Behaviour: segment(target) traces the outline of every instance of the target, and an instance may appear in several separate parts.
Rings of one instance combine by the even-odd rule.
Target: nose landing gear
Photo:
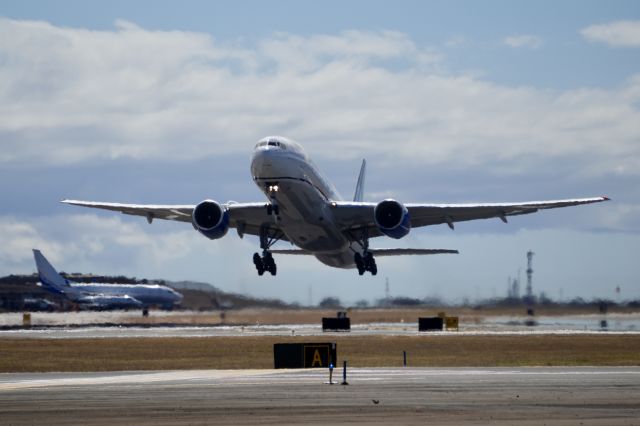
[[[269,216],[274,215],[277,217],[279,217],[279,207],[277,203],[275,203],[275,199],[273,202],[267,205],[267,213]]]
[[[267,214],[270,216],[274,215],[276,220],[280,220],[280,214],[279,207],[276,196],[279,190],[278,182],[271,182],[266,184],[266,191],[269,197],[270,202],[267,206]]]

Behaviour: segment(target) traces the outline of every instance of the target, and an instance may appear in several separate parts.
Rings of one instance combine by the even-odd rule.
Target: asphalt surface
[[[334,370],[334,385],[328,385],[328,370],[207,370],[109,373],[0,374],[0,423],[5,424],[284,424],[422,424],[469,425],[474,424],[525,425],[640,425],[640,367],[589,368],[389,368],[348,370],[347,386],[336,384],[342,381],[341,369]]]

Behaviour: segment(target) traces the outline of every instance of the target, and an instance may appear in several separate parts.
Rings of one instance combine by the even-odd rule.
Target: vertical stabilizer
[[[69,285],[68,281],[58,273],[42,254],[39,250],[33,249],[34,256],[40,280],[43,286],[49,290],[58,293],[65,293],[65,288],[68,289]]]
[[[366,161],[367,160],[363,159],[356,187],[353,201],[358,202],[363,202],[366,168]]]

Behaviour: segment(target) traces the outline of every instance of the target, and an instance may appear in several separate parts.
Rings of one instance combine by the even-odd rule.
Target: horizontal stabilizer
[[[413,255],[422,255],[445,254],[459,254],[458,250],[444,249],[425,249],[403,248],[394,248],[392,249],[371,249],[370,252],[375,256],[390,256]]]
[[[273,254],[277,254],[296,255],[313,255],[315,254],[309,251],[298,249],[274,249],[269,251]]]
[[[375,256],[390,256],[413,255],[422,255],[445,254],[459,254],[458,250],[442,249],[423,249],[401,248],[394,248],[392,249],[370,249],[369,251]],[[313,255],[314,253],[305,250],[293,249],[277,249],[270,251],[274,254],[297,255]]]

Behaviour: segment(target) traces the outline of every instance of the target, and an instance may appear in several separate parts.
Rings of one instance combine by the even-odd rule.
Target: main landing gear
[[[275,276],[277,272],[277,267],[274,260],[272,254],[268,251],[266,249],[261,257],[258,253],[254,253],[253,257],[253,261],[256,268],[259,276],[261,276],[266,272],[264,271],[271,273],[271,275]]]
[[[266,272],[268,272],[273,276],[275,276],[277,272],[277,267],[271,252],[269,251],[270,247],[283,237],[284,234],[279,230],[275,230],[264,225],[260,230],[260,246],[262,250],[262,256],[258,253],[254,253],[253,258],[253,262],[260,277]]]
[[[371,252],[365,251],[363,256],[362,254],[356,252],[354,256],[354,261],[358,270],[359,275],[363,275],[368,270],[374,277],[377,273],[377,266],[374,258]]]
[[[351,238],[361,246],[363,250],[362,254],[359,252],[352,249],[354,252],[354,262],[360,276],[364,275],[365,272],[370,272],[374,277],[378,273],[377,266],[373,254],[369,250],[368,231],[364,228],[359,238],[351,234]]]

